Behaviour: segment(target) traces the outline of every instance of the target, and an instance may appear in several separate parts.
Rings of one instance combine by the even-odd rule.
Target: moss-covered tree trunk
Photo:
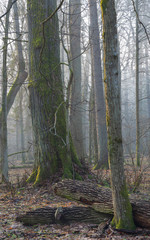
[[[132,210],[131,205],[129,201],[126,185],[124,172],[123,153],[122,143],[121,122],[121,115],[120,92],[120,75],[118,72],[118,44],[117,27],[115,7],[115,0],[101,0],[102,15],[103,25],[104,49],[104,81],[105,85],[106,105],[107,126],[108,136],[109,163],[111,172],[112,198],[113,198],[114,216],[113,223],[116,228],[130,229],[134,229],[134,224],[132,216]]]
[[[70,178],[77,177],[73,168],[74,163],[76,160],[76,164],[80,165],[73,150],[72,144],[70,144],[70,152],[68,152],[66,142],[66,118],[65,105],[62,85],[60,65],[59,38],[57,13],[48,21],[43,24],[42,22],[51,15],[57,6],[55,0],[28,0],[29,42],[30,75],[29,79],[30,103],[34,138],[35,160],[34,169],[32,174],[28,180],[38,183],[45,179],[51,177],[57,173],[61,174],[65,177]]]

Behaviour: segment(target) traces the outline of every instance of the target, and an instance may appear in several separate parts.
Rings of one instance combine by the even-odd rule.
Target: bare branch
[[[137,12],[134,0],[131,0],[133,5],[134,10],[136,14],[137,19],[138,19],[139,24],[141,24],[144,30],[149,43],[150,45],[150,39],[146,28],[142,21],[141,21]]]
[[[1,19],[6,15],[7,15],[7,14],[11,9],[13,5],[17,0],[14,0],[11,4],[10,6],[4,14],[0,16],[0,20]]]
[[[58,6],[52,14],[47,18],[43,21],[42,20],[42,24],[44,24],[52,18],[61,7],[64,1],[65,0],[62,0]]]

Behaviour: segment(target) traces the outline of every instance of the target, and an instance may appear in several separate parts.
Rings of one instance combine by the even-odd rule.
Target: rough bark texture
[[[76,178],[77,176],[73,168],[73,163],[80,164],[76,157],[72,144],[70,142],[70,152],[67,151],[66,137],[67,133],[66,126],[66,115],[65,106],[61,76],[59,49],[59,31],[57,13],[48,21],[42,24],[42,22],[50,16],[57,6],[54,0],[46,1],[48,0],[29,0],[28,3],[29,40],[30,60],[30,77],[29,81],[30,103],[34,138],[35,162],[34,170],[29,180],[38,183],[45,179],[53,176],[54,174],[63,172],[63,177],[72,178]]]
[[[118,50],[118,44],[117,25],[115,7],[115,0],[102,0],[101,3],[102,12],[103,28],[104,54],[104,82],[105,86],[106,106],[107,127],[108,139],[109,162],[111,173],[111,181],[113,201],[114,211],[114,218],[112,222],[115,228],[122,229],[134,229],[134,225],[132,215],[132,210],[131,205],[129,201],[126,185],[124,171],[124,165],[122,141],[121,124],[121,114],[120,91],[120,79],[118,59],[119,55]]]
[[[104,96],[103,83],[102,77],[101,60],[100,43],[99,38],[100,40],[99,33],[98,21],[97,10],[97,5],[96,1],[90,0],[89,0],[90,12],[90,39],[92,51],[91,50],[93,64],[93,68],[94,86],[94,93],[96,108],[97,125],[98,133],[98,143],[100,147],[100,154],[97,165],[96,164],[96,169],[104,167],[108,168],[108,158],[107,139],[106,118],[106,109]]]
[[[76,200],[89,205],[94,209],[97,211],[102,213],[113,214],[114,210],[113,209],[112,197],[112,193],[111,189],[100,186],[92,183],[79,181],[64,180],[64,181],[58,183],[53,186],[54,192],[58,195],[64,197],[68,199]],[[140,200],[138,196],[139,195],[133,194],[130,198],[130,199],[132,206],[134,220],[137,226],[148,228],[150,229],[150,199],[145,200],[145,194],[144,197],[140,196]]]
[[[51,207],[37,209],[34,211],[27,212],[26,214],[18,216],[15,220],[20,221],[27,225],[34,225],[39,223],[42,224],[48,224],[61,223],[66,224],[74,222],[82,222],[96,224],[106,221],[112,217],[112,215],[110,215],[103,213],[97,212],[92,209],[88,207],[81,207],[75,206],[68,208],[69,207],[50,208]]]

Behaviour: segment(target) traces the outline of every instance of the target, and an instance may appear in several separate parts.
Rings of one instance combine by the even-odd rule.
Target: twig
[[[29,152],[29,151],[31,147],[31,144],[28,149],[26,151],[22,151],[10,154],[7,156],[10,157],[18,154],[25,153]]]
[[[66,144],[64,140],[61,136],[57,134],[56,126],[57,122],[57,114],[60,108],[65,102],[63,102],[65,101],[61,102],[57,109],[55,113],[55,118],[53,128],[52,126],[49,130],[51,133],[52,134],[60,138],[65,146],[66,146]],[[53,134],[52,129],[54,129],[54,133]]]

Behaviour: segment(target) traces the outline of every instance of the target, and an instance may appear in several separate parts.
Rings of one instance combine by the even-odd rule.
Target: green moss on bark
[[[127,188],[125,183],[120,193],[121,194],[123,199],[124,199],[125,206],[124,213],[124,217],[121,219],[116,219],[114,215],[114,217],[111,223],[111,225],[117,229],[136,230],[135,229],[136,227],[133,220],[132,211],[132,207],[129,200]]]
[[[73,163],[75,163],[81,167],[81,164],[77,156],[70,137],[70,153],[68,150],[66,144],[66,114],[61,77],[59,49],[59,29],[57,15],[56,13],[52,19],[43,25],[40,23],[55,9],[56,5],[55,0],[53,4],[47,3],[46,7],[45,1],[35,0],[28,0],[28,8],[31,25],[30,46],[30,69],[31,71],[29,84],[31,108],[33,128],[34,132],[36,157],[35,155],[36,163],[36,172],[32,173],[31,177],[32,181],[36,184],[41,182],[47,178],[49,178],[63,169],[63,178],[69,178],[73,179],[74,176],[78,178],[80,177],[74,174]]]
[[[104,14],[107,8],[107,5],[109,1],[110,0],[101,0],[101,5],[102,11]]]
[[[27,183],[34,183],[36,178],[37,172],[37,170],[33,170],[30,176],[27,180]]]

